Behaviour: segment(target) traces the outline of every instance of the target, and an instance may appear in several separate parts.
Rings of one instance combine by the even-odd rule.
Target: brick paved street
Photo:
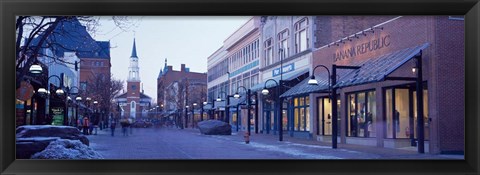
[[[90,140],[90,146],[101,154],[107,159],[395,159],[399,158],[406,159],[463,159],[463,155],[439,155],[419,154],[414,151],[381,148],[365,146],[339,144],[337,149],[332,149],[330,143],[326,143],[302,139],[298,139],[284,136],[284,142],[279,142],[277,135],[256,134],[252,133],[250,144],[245,144],[243,140],[243,132],[235,133],[229,136],[219,136],[201,135],[197,129],[157,128],[133,128],[133,134],[128,136],[123,136],[121,132],[121,128],[116,128],[114,137],[110,136],[110,129],[98,130],[98,135],[91,135],[87,136]]]

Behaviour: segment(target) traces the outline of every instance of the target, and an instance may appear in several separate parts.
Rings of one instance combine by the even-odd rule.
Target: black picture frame
[[[357,173],[370,174],[374,173],[385,174],[480,174],[479,151],[479,98],[479,60],[480,5],[477,0],[342,0],[202,0],[81,0],[0,0],[1,21],[0,76],[0,174],[150,174],[301,174],[348,174]],[[15,28],[15,15],[132,15],[136,16],[169,15],[324,15],[465,15],[465,61],[466,83],[465,87],[466,99],[465,105],[466,111],[465,128],[465,160],[340,160],[336,161],[308,160],[167,160],[15,160],[15,80],[14,58]]]

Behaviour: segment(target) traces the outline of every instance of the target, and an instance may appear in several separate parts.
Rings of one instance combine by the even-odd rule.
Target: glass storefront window
[[[366,116],[367,128],[366,128],[368,132],[367,133],[367,137],[376,137],[376,115],[377,117],[376,110],[376,95],[375,91],[370,91],[372,92],[368,92],[367,111],[368,111]]]
[[[309,99],[307,95],[306,97],[304,97],[294,98],[294,130],[297,131],[310,131],[310,127],[309,122],[310,122],[309,115],[309,105],[306,101],[310,100]]]
[[[391,89],[387,89],[386,92],[386,109],[385,113],[386,119],[386,138],[393,138],[393,128],[392,119],[393,119],[392,115],[393,107],[392,99],[393,90]]]
[[[413,127],[414,134],[414,138],[417,138],[417,106],[416,92],[414,89],[402,88],[395,88],[391,89],[386,89],[386,127],[387,133],[386,138],[399,138],[406,139],[410,138],[410,131]],[[423,90],[424,106],[424,123],[425,139],[428,140],[429,136],[428,109],[428,90]],[[411,101],[414,104],[410,104]],[[410,123],[411,119],[413,121]],[[413,118],[411,115],[412,112]]]
[[[299,108],[294,108],[294,130],[297,131],[299,130]]]
[[[375,137],[375,117],[376,112],[375,91],[365,91],[363,92],[358,92],[350,94],[347,96],[349,103],[347,107],[348,114],[347,127],[347,136],[354,137]]]
[[[428,112],[428,90],[423,90],[423,98],[424,116],[424,138],[425,140],[429,140],[429,131]],[[414,128],[415,138],[417,135],[417,104],[416,91],[414,91],[413,96],[414,102],[413,106],[414,112],[414,124],[415,130]]]
[[[347,117],[347,136],[356,136],[356,132],[355,134],[356,129],[353,127],[355,124],[355,117],[356,119],[355,112],[356,111],[355,104],[355,94],[352,94],[348,95],[348,103],[349,101],[347,112],[348,110]]]
[[[358,93],[357,96],[357,102],[356,119],[356,123],[357,125],[355,126],[357,135],[359,137],[365,137],[365,112],[366,108],[365,99],[365,93]]]
[[[409,127],[409,102],[408,97],[409,99],[408,89],[395,89],[395,104],[394,119],[393,117],[395,132],[396,138],[409,138],[409,133],[408,135]]]
[[[310,112],[309,107],[305,107],[305,131],[310,131],[310,114],[309,116]]]
[[[324,133],[324,135],[331,135],[332,133],[332,113],[331,108],[332,104],[330,99],[328,98],[321,98],[324,99],[320,101],[322,101],[322,105],[320,109],[322,109],[323,113],[323,115],[322,115],[324,123],[323,123],[324,128],[322,128]]]
[[[275,130],[276,126],[275,128],[275,113],[276,112],[272,111],[270,113],[270,130]]]
[[[283,121],[282,126],[284,131],[287,131],[288,129],[288,102],[284,102],[282,108],[282,123]]]
[[[300,119],[299,123],[300,121],[300,126],[299,130],[302,131],[304,131],[305,125],[305,117],[304,119],[305,113],[304,108],[300,108]]]

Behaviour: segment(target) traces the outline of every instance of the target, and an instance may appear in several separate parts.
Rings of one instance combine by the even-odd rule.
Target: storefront
[[[311,99],[308,106],[314,106],[309,113],[312,128],[308,131],[320,141],[331,141],[332,129],[332,105],[330,88],[336,88],[338,111],[338,143],[367,145],[380,147],[399,148],[411,148],[418,147],[422,142],[426,152],[434,153],[463,152],[464,148],[464,26],[463,20],[453,19],[446,16],[408,16],[397,17],[322,47],[314,51],[311,71],[320,64],[329,69],[328,74],[326,69],[320,68],[315,70],[315,79],[319,81],[318,85],[309,85],[308,79],[303,81],[283,94],[284,98],[294,98],[307,95]],[[418,125],[418,111],[423,112],[423,123]],[[328,75],[335,76],[336,82],[329,86]],[[421,109],[417,108],[417,97],[421,97],[423,104]],[[419,134],[418,130],[424,130],[423,135]],[[417,95],[419,88],[422,93]]]
[[[292,56],[290,61],[286,61],[282,66],[282,70],[279,65],[262,71],[262,79],[261,83],[251,88],[252,92],[261,91],[265,87],[269,90],[269,95],[260,95],[259,110],[261,118],[259,118],[259,126],[262,133],[269,134],[278,134],[278,117],[276,117],[278,112],[275,109],[277,97],[289,88],[294,86],[308,77],[308,71],[311,65],[312,53],[310,52],[306,52],[295,56]],[[295,127],[293,114],[294,110],[294,100],[290,99],[283,100],[281,105],[283,128],[283,132],[292,135],[304,137],[311,137],[307,134],[303,134],[307,128],[305,124],[302,131],[300,128],[300,121],[297,122],[297,132],[295,131]],[[283,83],[279,89],[279,94],[277,94],[277,85],[281,79]],[[306,122],[305,116],[308,116],[303,113],[303,118]],[[300,115],[300,109],[297,109],[299,115]],[[301,111],[305,112],[304,107]],[[266,82],[269,80],[274,80],[272,81]],[[301,119],[299,116],[297,120]]]

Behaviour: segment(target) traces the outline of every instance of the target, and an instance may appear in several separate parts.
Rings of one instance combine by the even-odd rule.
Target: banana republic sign
[[[374,51],[390,46],[390,35],[386,35],[378,38],[375,38],[369,41],[359,44],[356,45],[346,49],[338,51],[337,52],[333,54],[333,62],[340,61],[344,59],[345,59],[357,56]]]

